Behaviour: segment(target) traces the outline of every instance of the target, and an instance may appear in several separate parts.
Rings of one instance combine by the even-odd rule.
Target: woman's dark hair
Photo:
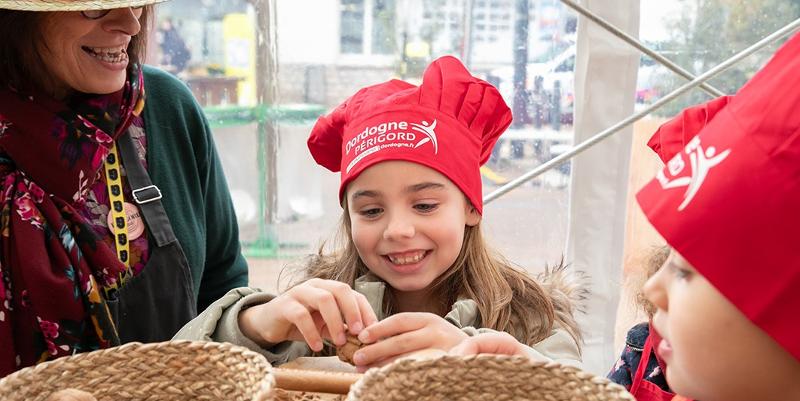
[[[48,77],[44,61],[38,50],[43,39],[41,26],[44,20],[54,13],[46,12],[23,11],[0,9],[0,38],[7,38],[0,41],[0,87],[4,88],[11,87],[21,91],[42,90],[42,80]],[[153,14],[153,5],[146,5],[140,18],[141,29],[139,33],[131,39],[128,49],[129,65],[144,61],[147,44],[147,39],[151,25],[151,18]]]

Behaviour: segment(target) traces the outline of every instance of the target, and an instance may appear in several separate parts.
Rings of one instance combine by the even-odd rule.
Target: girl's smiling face
[[[453,264],[461,251],[465,227],[478,224],[481,217],[467,201],[463,193],[447,178],[435,170],[416,163],[401,161],[385,161],[369,167],[348,185],[346,193],[353,241],[361,259],[372,273],[383,279],[396,291],[405,292],[424,291]]]

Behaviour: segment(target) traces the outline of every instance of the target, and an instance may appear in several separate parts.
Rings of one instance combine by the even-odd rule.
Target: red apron
[[[653,354],[654,343],[658,343],[661,339],[652,328],[643,348],[642,356],[640,361],[631,386],[630,393],[635,397],[637,401],[672,401],[675,396],[673,393],[662,390],[658,385],[644,380],[644,376],[648,365],[651,354]],[[665,367],[659,359],[658,361],[664,375],[666,375]]]

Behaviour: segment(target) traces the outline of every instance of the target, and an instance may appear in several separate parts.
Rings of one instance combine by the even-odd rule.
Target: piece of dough
[[[363,344],[359,341],[357,337],[347,334],[347,343],[342,346],[337,347],[337,355],[339,358],[341,360],[352,365],[356,365],[353,361],[353,356],[359,349],[363,347]]]

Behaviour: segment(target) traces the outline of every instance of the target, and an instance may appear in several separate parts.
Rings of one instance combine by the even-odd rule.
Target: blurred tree
[[[667,41],[656,45],[660,52],[683,67],[697,75],[701,74],[792,21],[800,16],[800,0],[678,0],[682,5],[681,15],[666,16],[667,24],[672,35]],[[785,39],[778,43],[767,47],[756,53],[710,81],[712,85],[729,94],[734,94],[769,58]],[[710,97],[703,91],[695,89],[660,109],[656,114],[671,117],[687,106],[707,101]],[[661,94],[665,94],[683,84],[687,81],[666,70],[655,75],[656,88]]]

